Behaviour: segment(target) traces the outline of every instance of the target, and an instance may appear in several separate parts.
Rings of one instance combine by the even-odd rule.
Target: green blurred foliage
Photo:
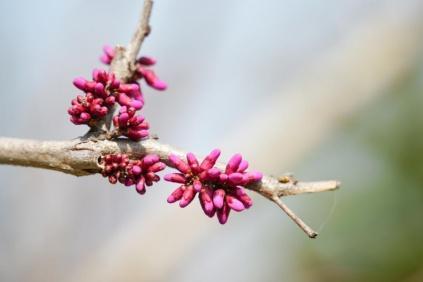
[[[308,281],[423,281],[423,129],[423,71],[418,70],[402,80],[388,93],[372,103],[355,116],[346,128],[342,129],[343,133],[357,141],[363,150],[368,150],[378,166],[370,178],[359,175],[351,175],[352,183],[342,183],[355,193],[348,191],[348,196],[343,198],[325,231],[331,235],[322,237],[305,246],[298,264],[302,279]],[[346,162],[345,167],[353,174],[361,169],[350,167]]]

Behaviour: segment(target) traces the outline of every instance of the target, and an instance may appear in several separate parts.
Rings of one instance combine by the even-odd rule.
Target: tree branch
[[[186,153],[175,149],[151,139],[135,142],[125,139],[103,140],[97,138],[105,132],[109,132],[111,127],[111,121],[115,111],[114,106],[103,120],[102,120],[83,137],[70,141],[41,141],[7,138],[0,138],[0,164],[5,164],[41,168],[59,171],[77,176],[81,176],[100,173],[102,168],[99,162],[100,157],[106,154],[124,153],[135,157],[147,154],[158,154],[162,161],[169,165],[168,157],[171,153],[185,158]],[[328,191],[338,189],[340,184],[338,181],[304,182],[299,182],[290,176],[284,176],[278,179],[265,175],[260,182],[245,187],[256,192],[274,202],[311,238],[315,238],[318,234],[308,226],[285,205],[281,202],[280,197],[285,196]],[[135,61],[144,40],[150,31],[149,21],[153,4],[153,0],[145,0],[140,19],[132,39],[127,48],[118,45],[115,50],[115,56],[111,64],[110,71],[114,73],[119,80],[127,82],[132,80],[135,72]],[[216,164],[218,168],[224,169],[224,164]]]
[[[98,159],[105,154],[111,154],[124,153],[134,157],[138,157],[147,154],[155,154],[159,155],[162,161],[169,165],[168,157],[171,153],[185,158],[186,153],[175,149],[168,145],[162,144],[153,139],[149,139],[136,142],[127,139],[107,140],[93,140],[85,138],[81,138],[69,141],[40,141],[23,139],[7,138],[0,138],[0,164],[5,164],[41,168],[59,171],[76,176],[81,176],[100,173],[102,169]],[[247,186],[246,188],[256,192],[274,202],[312,238],[316,237],[317,233],[310,228],[280,201],[279,197],[336,190],[341,184],[337,181],[303,182],[295,180],[291,177],[283,177],[279,179],[269,176],[264,176],[260,182]],[[216,164],[218,168],[224,169],[224,164]]]

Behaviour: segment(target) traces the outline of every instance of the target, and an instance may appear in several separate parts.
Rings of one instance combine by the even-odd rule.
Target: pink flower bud
[[[92,79],[97,82],[101,81],[100,80],[101,74],[101,70],[97,69],[93,69],[92,74]]]
[[[126,125],[126,123],[127,123],[129,119],[129,115],[127,113],[123,113],[118,116],[119,125]]]
[[[102,95],[107,94],[104,91],[104,85],[101,83],[96,83],[95,88],[95,93],[98,94]]]
[[[115,89],[113,90],[119,89],[120,85],[120,80],[116,79],[114,79],[110,84],[110,88]]]
[[[158,172],[162,170],[165,169],[166,165],[165,164],[161,162],[158,162],[154,164],[149,167],[149,171],[153,172],[155,172],[153,173]]]
[[[228,177],[229,182],[233,185],[238,185],[242,183],[243,181],[243,175],[240,173],[231,173]]]
[[[198,160],[197,159],[193,153],[187,153],[187,161],[192,170],[197,170],[199,166]]]
[[[119,92],[120,92],[128,94],[132,94],[132,93],[140,91],[139,85],[135,84],[136,83],[133,83],[129,84],[121,84],[119,87]]]
[[[76,87],[81,90],[84,91],[86,90],[86,85],[87,81],[83,78],[81,77],[77,77],[79,78],[74,79],[73,83],[75,87]]]
[[[92,81],[87,81],[85,87],[85,92],[94,92],[95,90],[95,88],[96,82]]]
[[[157,154],[149,154],[145,156],[142,161],[144,167],[148,167],[158,162],[159,162],[160,158]]]
[[[183,185],[172,192],[170,196],[167,198],[167,202],[169,203],[173,203],[181,199],[184,193]]]
[[[204,159],[200,166],[202,169],[206,170],[212,168],[215,164],[220,155],[220,151],[219,149],[215,149]]]
[[[132,186],[134,183],[133,179],[129,178],[126,178],[124,182],[124,185],[127,186]]]
[[[225,183],[228,179],[228,175],[226,174],[220,174],[219,177],[220,182]]]
[[[117,178],[114,176],[109,176],[108,179],[111,184],[116,184],[117,182]]]
[[[215,210],[212,199],[212,193],[209,187],[202,189],[199,196],[200,203],[202,207],[204,212],[207,216],[212,217],[214,214]]]
[[[158,90],[163,91],[167,89],[167,84],[165,82],[158,79],[157,78],[151,86],[155,89]]]
[[[145,192],[145,179],[143,178],[142,177],[136,185],[136,191],[140,194],[144,194]]]
[[[112,61],[106,54],[102,54],[104,55],[101,55],[99,59],[100,59],[101,62],[107,65],[111,64],[111,60]]]
[[[230,209],[226,203],[225,203],[222,208],[217,210],[216,213],[218,219],[220,224],[225,224],[227,221],[229,217],[230,211]]]
[[[164,179],[167,181],[172,182],[184,184],[186,181],[186,179],[183,174],[177,173],[173,173],[165,175]]]
[[[156,60],[152,57],[143,56],[141,57],[137,60],[137,64],[138,63],[142,65],[148,66],[152,66],[152,65],[156,64]]]
[[[220,170],[216,168],[212,168],[208,170],[207,171],[208,179],[214,181],[212,180],[216,180],[219,179],[219,175],[221,174]]]
[[[119,93],[118,96],[118,103],[122,106],[130,106],[130,104],[132,100],[124,93]]]
[[[202,183],[197,179],[196,178],[193,182],[193,187],[195,191],[200,192],[200,191],[202,188]]]
[[[154,173],[150,171],[148,172],[144,175],[144,176],[147,185],[150,186],[154,183],[151,182],[156,182],[160,179],[159,176]]]
[[[144,130],[139,131],[135,130],[129,129],[126,135],[128,137],[132,140],[137,141],[146,137],[149,135],[148,131]]]
[[[142,108],[144,104],[142,103],[144,102],[142,102],[138,100],[131,100],[129,104],[129,106],[135,108],[137,110],[143,109]]]
[[[113,58],[115,56],[115,52],[114,47],[113,47],[110,45],[104,45],[103,48],[103,50],[105,54],[106,55],[111,58]]]
[[[185,174],[190,172],[190,169],[188,165],[184,162],[177,156],[173,154],[170,154],[169,156],[169,160],[172,166],[179,170],[181,172]]]
[[[131,93],[132,98],[141,102],[144,104],[145,100],[144,102],[144,98],[142,93],[139,89],[138,91],[135,91]]]
[[[148,85],[156,89],[157,90],[165,90],[167,87],[166,83],[160,80],[154,72],[155,71],[149,70],[151,69],[138,68],[138,71],[142,74],[146,81]]]
[[[90,114],[86,113],[81,113],[80,117],[81,121],[85,122],[86,121],[90,120],[91,118]]]
[[[108,106],[113,106],[115,102],[116,101],[114,96],[108,96],[105,100],[105,104]]]
[[[191,186],[187,186],[185,190],[181,199],[179,203],[180,207],[184,208],[185,207],[190,204],[195,196],[196,193],[193,187]]]
[[[251,172],[249,172],[244,174],[243,177],[243,182],[247,185],[251,183],[260,181],[261,180],[263,176],[261,172],[255,171]]]
[[[242,156],[239,154],[235,154],[229,161],[226,167],[225,173],[226,172],[228,175],[234,172],[236,172],[242,160]]]
[[[245,207],[241,201],[234,197],[230,195],[226,195],[225,199],[226,201],[226,202],[230,208],[238,212],[239,212],[245,209]]]
[[[244,189],[237,187],[235,190],[235,194],[238,199],[243,203],[246,208],[248,208],[252,206],[253,204],[253,202],[251,198],[245,193]]]
[[[241,172],[241,173],[245,171],[248,167],[249,165],[247,161],[246,160],[242,160],[238,168],[237,172]]]
[[[141,167],[136,165],[137,166],[133,166],[132,171],[132,172],[134,175],[138,175],[140,174],[142,170],[141,171]]]
[[[213,201],[214,205],[217,209],[221,209],[222,208],[224,204],[225,192],[223,189],[219,189],[215,191],[214,192],[213,197]]]

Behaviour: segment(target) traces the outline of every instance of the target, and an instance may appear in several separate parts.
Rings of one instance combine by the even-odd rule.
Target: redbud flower
[[[109,109],[114,103],[114,97],[109,97],[105,99],[100,98],[96,98],[92,93],[88,93],[84,96],[78,95],[77,98],[72,100],[72,107],[68,109],[68,112],[71,116],[70,120],[75,124],[88,124],[92,127],[94,121],[104,117],[108,113]]]
[[[166,175],[164,179],[168,181],[182,184],[168,197],[167,202],[172,203],[179,201],[179,206],[184,207],[191,203],[195,196],[198,194],[201,207],[207,216],[212,217],[216,214],[220,223],[225,224],[229,216],[230,210],[234,210],[239,212],[252,206],[252,200],[245,192],[243,187],[254,182],[261,180],[262,174],[258,172],[244,172],[248,167],[248,163],[238,154],[232,157],[227,166],[224,173],[214,166],[220,154],[220,150],[215,149],[200,163],[192,153],[188,153],[186,157],[187,163],[172,153],[169,157],[170,166],[177,169],[180,173],[174,173]]]
[[[140,64],[137,68],[137,73],[139,77],[140,78],[144,78],[147,84],[151,87],[157,90],[166,90],[167,86],[167,84],[161,80],[159,78],[155,73],[153,70],[149,69],[144,66]]]
[[[120,85],[120,80],[116,79],[114,74],[103,70],[98,69],[94,69],[92,75],[92,81],[89,81],[84,78],[80,77],[74,79],[73,83],[76,87],[85,92],[89,92],[99,97],[105,98],[118,89]]]
[[[120,82],[115,78],[114,74],[104,71],[95,69],[93,72],[93,81],[89,81],[81,77],[75,79],[73,82],[76,87],[85,92],[85,96],[78,95],[77,98],[72,100],[72,106],[68,110],[68,112],[71,116],[70,120],[75,124],[87,124],[92,127],[96,122],[98,120],[106,116],[109,110],[115,103],[116,99],[113,94],[120,86]]]
[[[179,188],[178,188],[168,197],[167,201],[171,203],[179,201],[180,207],[186,207],[194,198],[198,192],[199,192],[205,200],[205,194],[211,194],[212,190],[206,183],[207,173],[207,169],[213,167],[220,154],[220,150],[213,150],[200,165],[198,161],[192,153],[187,153],[187,164],[175,155],[172,154],[168,157],[172,167],[176,168],[181,173],[173,173],[165,176],[165,180],[182,184]],[[200,201],[206,215],[212,217],[216,211],[210,201]]]
[[[122,106],[132,107],[137,110],[140,110],[144,105],[144,99],[139,86],[137,83],[132,83],[130,84],[121,84],[118,90],[117,97],[117,102]]]
[[[113,117],[113,124],[118,130],[120,134],[126,136],[132,140],[137,141],[148,136],[149,134],[148,132],[149,126],[148,122],[144,118],[144,117],[139,115],[135,115],[135,108],[131,107],[122,106],[120,109],[119,114]]]
[[[156,64],[156,60],[151,57],[144,56],[140,58],[135,62],[136,68],[135,80],[144,78],[147,84],[151,87],[157,90],[164,90],[167,88],[167,84],[161,80],[159,78],[155,73],[150,67]],[[113,47],[109,45],[105,45],[103,48],[103,54],[99,60],[105,64],[109,65],[115,56],[115,52]]]
[[[126,186],[130,186],[135,185],[136,191],[143,195],[146,191],[146,186],[151,186],[154,182],[158,182],[160,178],[156,173],[164,169],[166,165],[160,161],[159,155],[149,154],[138,160],[130,160],[127,154],[110,154],[104,156],[101,161],[103,167],[102,174],[104,177],[108,177],[110,183],[114,184],[118,182],[118,181]]]
[[[112,107],[116,102],[122,106],[125,106],[135,110],[140,110],[144,104],[144,98],[137,83],[122,84],[113,73],[109,73],[103,70],[94,69],[92,76],[92,82],[81,77],[77,78],[73,81],[74,85],[79,89],[85,92],[85,96],[78,95],[76,99],[72,100],[72,107],[67,111],[71,116],[71,121],[75,124],[86,124],[93,127],[98,119],[104,118]],[[139,133],[129,133],[130,136],[135,136],[140,135]],[[140,134],[143,136],[131,138],[137,140],[143,137],[144,134]]]
[[[100,58],[100,61],[107,65],[110,65],[115,55],[115,52],[113,47],[109,45],[105,45],[103,48],[103,54]]]
[[[248,162],[242,159],[241,154],[235,154],[229,161],[224,172],[221,172],[216,169],[209,170],[209,175],[211,175],[216,182],[217,189],[214,191],[213,198],[213,202],[217,210],[217,215],[219,222],[223,224],[227,221],[230,211],[233,210],[239,212],[252,206],[252,200],[246,193],[244,187],[252,183],[260,181],[262,178],[262,173],[254,171],[252,172],[244,172],[248,167]]]

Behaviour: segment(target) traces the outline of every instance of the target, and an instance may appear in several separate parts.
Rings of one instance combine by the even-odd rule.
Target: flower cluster
[[[146,191],[146,186],[151,186],[154,182],[158,182],[160,178],[156,173],[164,169],[166,165],[160,161],[159,155],[151,154],[147,155],[140,159],[136,160],[132,160],[125,154],[110,154],[104,156],[101,160],[101,164],[103,167],[102,174],[104,177],[108,177],[109,182],[113,184],[117,183],[118,181],[126,186],[130,186],[135,185],[136,191],[143,195]]]
[[[115,132],[110,136],[126,136],[132,140],[137,141],[148,136],[149,125],[143,116],[135,114],[143,108],[145,101],[140,86],[137,82],[137,80],[144,78],[148,85],[156,89],[161,90],[166,89],[166,84],[159,79],[152,70],[148,67],[153,65],[157,62],[149,57],[140,57],[136,63],[136,69],[133,81],[127,83],[123,83],[115,77],[115,75],[106,71],[94,69],[91,81],[81,77],[76,78],[73,83],[76,87],[84,92],[84,95],[79,95],[72,101],[71,106],[68,110],[71,122],[77,125],[85,124],[91,127],[95,127],[99,121],[105,118],[106,116],[116,104],[121,106],[119,113],[113,117],[113,123],[115,127]],[[100,60],[106,64],[110,64],[114,57],[115,52],[113,48],[109,46],[105,46],[103,55]]]
[[[116,103],[123,107],[130,109],[131,113],[135,114],[135,111],[142,109],[144,104],[144,100],[138,84],[134,83],[124,84],[117,79],[113,73],[109,73],[103,70],[95,69],[92,76],[92,82],[81,77],[75,79],[73,83],[78,89],[82,90],[85,94],[84,96],[78,95],[76,99],[72,100],[72,105],[68,112],[71,116],[71,121],[75,124],[86,124],[92,127],[96,125],[97,121],[105,117],[109,111]],[[147,128],[143,128],[143,130],[148,130],[148,125]],[[134,140],[138,140],[140,138],[134,138]]]
[[[140,85],[137,81],[142,79],[151,87],[157,90],[165,90],[167,86],[155,73],[151,68],[157,61],[150,57],[141,57],[135,61],[135,71],[129,82],[123,83],[111,72],[95,69],[91,81],[81,77],[74,79],[73,84],[85,94],[79,95],[72,101],[72,105],[68,110],[71,122],[78,125],[82,123],[94,128],[113,110],[116,105],[120,106],[118,113],[112,117],[114,130],[107,133],[110,138],[124,136],[136,141],[148,136],[149,125],[145,118],[136,113],[144,107],[145,100]],[[179,172],[165,175],[165,180],[181,184],[166,200],[170,203],[179,202],[180,207],[187,207],[197,195],[201,206],[205,214],[209,217],[217,216],[219,222],[224,225],[227,221],[231,210],[239,212],[252,207],[252,201],[245,191],[246,186],[261,180],[263,175],[259,172],[247,172],[248,162],[244,160],[240,154],[235,154],[229,161],[224,170],[215,166],[220,154],[220,150],[215,149],[200,163],[194,154],[190,153],[186,154],[186,161],[175,155],[169,155],[169,166],[178,170]],[[108,154],[100,158],[103,176],[108,178],[109,182],[113,184],[119,182],[127,186],[135,186],[136,191],[140,194],[144,194],[147,186],[151,186],[161,178],[156,174],[166,168],[158,155],[149,154],[137,159],[131,159],[125,154]],[[107,65],[111,64],[116,54],[114,48],[110,46],[105,46],[100,60]]]
[[[85,94],[84,96],[78,94],[77,98],[72,100],[72,106],[67,110],[71,117],[70,120],[75,124],[87,124],[92,127],[98,120],[105,117],[110,109],[116,102],[115,96],[111,94],[120,88],[120,82],[115,77],[114,75],[103,71],[95,70],[93,72],[93,81],[89,81],[81,77],[75,79],[73,83],[78,89],[82,90]]]
[[[118,129],[119,134],[127,137],[133,140],[139,140],[143,138],[148,136],[148,132],[149,126],[148,122],[145,120],[143,116],[139,115],[135,115],[135,111],[133,107],[122,106],[120,109],[119,114],[113,117],[113,122],[114,126]]]
[[[135,76],[135,80],[144,79],[149,86],[157,90],[164,90],[167,88],[167,84],[161,80],[159,78],[155,73],[150,67],[156,64],[156,60],[151,57],[143,56],[138,58],[135,64],[136,68],[134,76]],[[105,45],[103,48],[103,53],[101,57],[100,56],[100,61],[107,65],[110,65],[115,55],[115,49],[109,45]]]
[[[220,150],[215,149],[200,163],[192,153],[188,153],[186,157],[187,162],[174,155],[170,155],[169,159],[171,166],[179,171],[179,173],[172,173],[165,176],[165,180],[172,182],[182,184],[178,188],[171,193],[167,200],[170,204],[179,201],[180,207],[185,207],[190,204],[197,194],[202,208],[204,212],[207,216],[212,217],[216,214],[218,219],[221,224],[225,224],[229,216],[230,210],[240,212],[252,206],[252,200],[246,193],[243,187],[250,184],[261,180],[262,176],[261,172],[246,172],[248,166],[248,162],[242,159],[241,155],[237,154],[232,157],[223,171],[215,167],[215,163],[220,155]]]

